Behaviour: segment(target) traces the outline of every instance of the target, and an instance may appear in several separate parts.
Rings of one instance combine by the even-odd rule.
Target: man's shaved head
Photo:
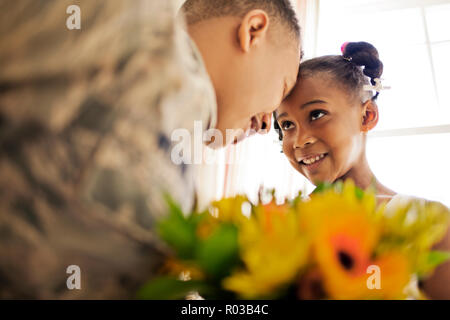
[[[252,10],[257,9],[264,10],[275,23],[279,23],[285,26],[294,35],[296,39],[300,39],[300,28],[296,14],[291,4],[290,0],[187,0],[183,5],[182,10],[185,15],[187,23],[191,25],[204,20],[217,17],[232,16],[242,17]]]

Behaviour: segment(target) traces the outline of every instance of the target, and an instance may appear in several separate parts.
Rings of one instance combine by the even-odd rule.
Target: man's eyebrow
[[[327,102],[322,100],[314,100],[310,101],[300,106],[300,109],[303,109],[311,105],[318,104],[327,104]]]

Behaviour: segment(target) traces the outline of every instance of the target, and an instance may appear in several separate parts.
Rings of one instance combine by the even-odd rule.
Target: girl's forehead
[[[298,99],[303,98],[313,95],[319,95],[328,97],[330,99],[343,99],[352,105],[356,102],[360,102],[361,96],[361,91],[357,88],[352,89],[351,85],[345,82],[341,79],[336,78],[335,75],[325,72],[318,72],[314,74],[307,74],[299,77],[295,88],[294,89]]]
[[[302,88],[306,87],[313,93],[316,91],[321,91],[329,89],[327,88],[332,88],[337,87],[338,82],[334,79],[332,75],[322,72],[314,74],[309,74],[304,76],[300,76],[297,80],[296,88],[300,93],[304,94],[306,90],[302,90]]]
[[[312,99],[323,99],[325,98],[329,100],[340,99],[347,96],[348,94],[344,87],[329,77],[317,76],[313,76],[309,77],[301,78],[298,81],[293,93],[290,97],[295,102],[297,103],[301,101]]]
[[[300,111],[302,105],[306,104],[312,101],[323,101],[331,107],[334,106],[353,105],[353,100],[345,88],[335,81],[328,78],[311,76],[313,77],[300,78],[292,93],[279,107],[276,114],[278,115],[283,112],[296,111]]]

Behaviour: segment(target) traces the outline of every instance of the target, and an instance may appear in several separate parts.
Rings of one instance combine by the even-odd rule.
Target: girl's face
[[[292,94],[285,100],[277,111],[277,119],[283,134],[283,151],[293,166],[302,174],[312,182],[316,184],[320,182],[333,182],[342,177],[353,167],[364,154],[365,144],[365,137],[363,125],[364,118],[362,105],[356,98],[351,98],[347,92],[338,86],[332,86],[332,79],[327,79],[325,75],[318,75],[299,80]]]

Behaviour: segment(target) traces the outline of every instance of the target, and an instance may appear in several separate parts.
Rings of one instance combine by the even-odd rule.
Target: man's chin
[[[235,145],[241,142],[246,139],[246,138],[250,136],[246,133],[238,136],[236,136],[232,139],[231,144]]]
[[[209,129],[207,131],[208,137],[204,139],[204,144],[208,147],[212,149],[220,149],[227,146],[229,144],[227,141],[226,137],[225,130],[215,127],[217,128]]]
[[[209,148],[215,150],[221,149],[222,148],[226,146],[223,143],[221,144],[214,142],[208,141],[210,142],[205,142],[205,145]]]
[[[229,129],[223,130],[219,129],[215,129],[214,137],[214,141],[206,143],[205,144],[211,148],[217,149],[231,145],[237,144],[244,140],[252,134],[250,130],[238,129]]]
[[[246,134],[241,136],[238,136],[227,139],[225,139],[221,142],[213,142],[205,143],[206,145],[207,146],[212,149],[220,149],[226,147],[230,145],[236,145],[238,144],[247,138]]]

